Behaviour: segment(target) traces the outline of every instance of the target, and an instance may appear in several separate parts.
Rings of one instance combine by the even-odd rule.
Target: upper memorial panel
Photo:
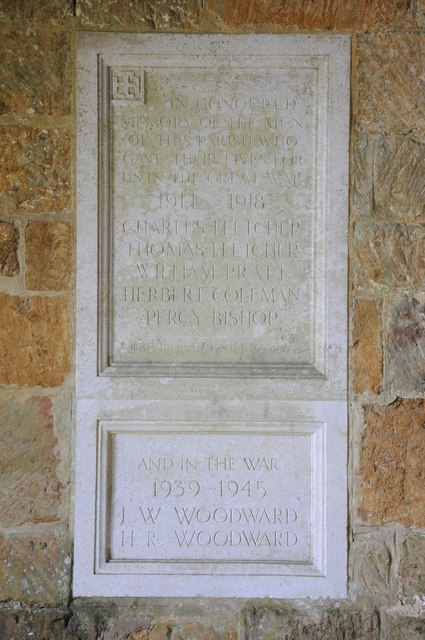
[[[98,369],[100,375],[124,376],[177,375],[282,377],[287,378],[326,378],[329,347],[328,309],[338,285],[330,254],[334,232],[329,212],[331,194],[342,186],[330,180],[330,140],[336,111],[331,118],[330,99],[332,68],[329,51],[287,51],[281,46],[241,47],[237,36],[232,51],[221,36],[198,36],[189,47],[187,38],[176,39],[172,54],[147,37],[131,51],[100,52],[97,59],[99,152],[98,163],[99,206]],[[343,221],[340,230],[344,231],[345,211],[332,213]]]

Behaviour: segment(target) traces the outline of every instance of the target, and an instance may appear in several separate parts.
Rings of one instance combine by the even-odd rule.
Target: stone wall
[[[47,640],[208,640],[333,640],[418,640],[425,637],[425,58],[425,1],[419,0],[0,0],[0,451],[0,638]],[[181,600],[99,601],[72,598],[72,481],[75,294],[75,34],[80,29],[97,30],[247,33],[348,32],[352,34],[352,113],[350,176],[350,331],[349,598],[342,602]]]

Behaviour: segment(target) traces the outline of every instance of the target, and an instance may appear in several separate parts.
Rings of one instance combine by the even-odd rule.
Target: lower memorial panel
[[[292,575],[321,576],[324,569],[325,511],[324,463],[326,426],[324,422],[241,422],[199,423],[195,422],[99,421],[97,430],[98,448],[96,540],[96,574],[148,574]]]
[[[346,472],[346,402],[248,401],[141,400],[125,398],[120,401],[80,399],[77,404],[77,421],[75,561],[73,590],[74,596],[149,597],[257,597],[300,598],[347,597],[346,548],[347,497]]]

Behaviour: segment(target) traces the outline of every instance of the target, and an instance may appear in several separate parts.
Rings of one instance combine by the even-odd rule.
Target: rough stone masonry
[[[31,637],[37,640],[166,640],[268,640],[282,638],[289,640],[419,640],[425,637],[425,317],[425,179],[425,1],[417,0],[0,0],[1,41],[0,88],[0,416],[0,638],[15,640]],[[75,227],[75,36],[77,30],[151,31],[197,33],[297,33],[342,32],[352,34],[352,100],[350,172],[350,322],[349,597],[344,602],[168,600],[111,602],[71,598],[73,390]]]

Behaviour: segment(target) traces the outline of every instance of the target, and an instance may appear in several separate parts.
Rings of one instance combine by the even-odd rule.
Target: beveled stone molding
[[[99,421],[97,431],[97,498],[95,574],[182,575],[210,575],[218,563],[222,575],[286,575],[323,576],[325,563],[325,478],[324,473],[326,424],[319,422],[258,422],[211,422],[171,421],[166,422],[128,421]],[[305,461],[302,476],[297,473],[297,458]]]
[[[79,400],[77,417],[79,428],[77,466],[74,595],[130,596],[295,597],[344,597],[346,593],[346,430],[346,404],[342,402],[276,402],[266,405],[258,401],[245,401],[242,406],[231,402],[191,401],[109,401]]]
[[[98,61],[99,103],[98,111],[99,149],[98,182],[99,197],[99,280],[98,373],[103,376],[165,376],[326,378],[330,345],[328,307],[334,307],[345,283],[338,280],[334,266],[337,237],[345,235],[344,193],[336,186],[344,180],[336,160],[347,144],[346,136],[337,137],[339,112],[328,103],[335,81],[330,68],[336,64],[331,51],[316,53],[307,45],[308,54],[296,55],[282,37],[254,37],[261,45],[261,53],[253,53],[239,37],[240,55],[229,55],[230,39],[198,36],[191,40],[191,52],[160,53],[149,43],[135,48],[133,54],[103,52]],[[342,197],[339,210],[329,210],[329,202]],[[212,56],[207,49],[221,45]],[[237,79],[238,95],[231,94]],[[347,269],[339,254],[341,271]],[[147,85],[151,96],[144,100]]]
[[[78,33],[78,168],[76,398],[75,595],[117,597],[345,597],[347,556],[346,526],[348,133],[349,129],[349,36],[126,34]]]

